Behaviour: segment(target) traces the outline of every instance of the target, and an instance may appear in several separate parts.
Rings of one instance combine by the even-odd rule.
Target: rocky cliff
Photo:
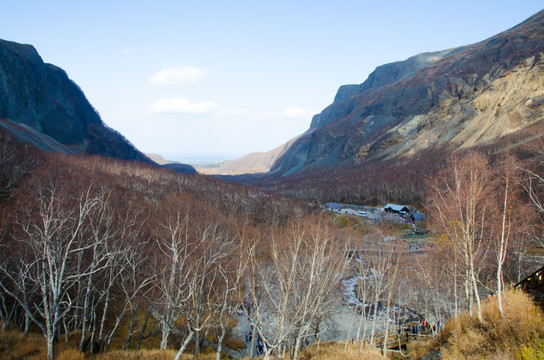
[[[313,118],[310,129],[298,139],[274,165],[272,173],[286,175],[313,168],[343,167],[376,160],[416,157],[423,152],[439,148],[449,151],[488,144],[544,120],[544,10],[515,27],[477,44],[438,52],[420,54],[403,61],[380,66],[362,84],[341,86],[333,103]]]
[[[77,153],[97,154],[126,160],[151,161],[118,133],[104,125],[98,114],[88,101],[79,87],[69,79],[65,71],[53,65],[44,63],[34,47],[13,42],[0,40],[0,111],[1,127],[9,131],[20,141],[29,142],[33,145],[44,150]]]

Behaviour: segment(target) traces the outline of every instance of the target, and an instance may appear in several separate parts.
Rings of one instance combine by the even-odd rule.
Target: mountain
[[[497,143],[509,135],[522,133],[525,128],[542,123],[544,112],[544,10],[517,26],[482,42],[471,45],[447,50],[416,55],[406,60],[377,67],[362,84],[340,86],[332,104],[313,117],[309,130],[297,139],[271,169],[271,174],[284,176],[323,169],[337,169],[378,161],[400,160],[406,161],[439,149],[447,152]],[[527,130],[525,136],[535,135]]]
[[[219,163],[218,166],[197,167],[197,172],[208,175],[231,175],[246,174],[265,173],[269,171],[279,157],[280,158],[296,139],[295,138],[272,150],[265,152],[259,152],[251,153],[240,158]]]
[[[34,47],[0,39],[0,128],[8,131],[18,140],[32,145],[42,150],[76,154],[84,153],[101,155],[126,160],[135,160],[150,163],[153,162],[139,151],[117,132],[105,126],[96,110],[92,107],[81,90],[67,75],[65,71],[53,65],[44,63]]]

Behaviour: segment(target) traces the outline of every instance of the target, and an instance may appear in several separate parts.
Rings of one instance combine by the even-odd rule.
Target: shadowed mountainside
[[[65,71],[53,65],[44,63],[34,47],[0,39],[0,120],[0,127],[6,129],[18,140],[32,145],[42,150],[76,154],[80,153],[95,154],[127,160],[134,160],[151,163],[153,162],[140,152],[121,135],[104,124],[79,87],[69,79]]]

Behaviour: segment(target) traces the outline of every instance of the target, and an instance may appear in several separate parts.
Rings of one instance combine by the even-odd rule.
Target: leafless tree
[[[308,332],[318,327],[317,323],[330,316],[340,298],[339,293],[340,281],[347,265],[347,255],[343,252],[343,248],[329,232],[327,226],[316,224],[309,225],[302,219],[296,223],[291,224],[283,231],[272,232],[268,242],[269,250],[250,248],[250,275],[248,285],[248,295],[251,307],[250,317],[259,336],[266,345],[265,359],[274,351],[279,358],[284,358],[286,350],[292,349],[293,358],[297,358],[299,351],[307,336],[317,336]]]
[[[482,320],[480,296],[478,286],[478,279],[476,259],[486,244],[486,228],[491,217],[489,213],[494,210],[489,203],[493,193],[492,174],[486,158],[478,153],[472,152],[460,158],[453,157],[449,167],[429,183],[430,195],[428,201],[428,208],[434,228],[439,231],[463,259],[464,271],[465,294],[469,304],[469,310],[473,312],[473,302],[476,301],[476,307],[478,318]]]
[[[91,195],[91,187],[81,193],[74,199],[63,193],[59,190],[60,185],[52,182],[47,186],[39,186],[36,195],[36,207],[25,210],[17,221],[20,228],[20,235],[16,238],[25,252],[25,256],[18,259],[25,266],[29,266],[28,281],[34,283],[39,289],[39,300],[30,307],[17,293],[20,283],[3,263],[1,270],[11,284],[0,283],[1,288],[16,301],[26,313],[41,329],[47,341],[47,355],[49,359],[53,359],[55,355],[54,348],[55,339],[60,328],[61,322],[64,316],[70,309],[72,301],[69,295],[69,291],[82,276],[89,275],[92,270],[87,269],[85,273],[75,272],[73,266],[78,253],[92,248],[93,244],[82,243],[80,235],[88,215],[101,200]],[[35,316],[36,310],[40,316]]]
[[[178,211],[172,210],[176,213],[165,213],[164,219],[156,233],[158,245],[161,260],[156,263],[159,268],[157,269],[158,283],[161,295],[156,312],[161,328],[162,337],[160,345],[161,349],[166,349],[169,335],[172,331],[179,312],[177,305],[188,300],[187,286],[189,273],[189,264],[188,260],[192,255],[195,250],[191,242],[192,240],[189,235],[189,216],[185,215]]]
[[[96,197],[96,205],[87,213],[85,226],[87,231],[82,235],[89,240],[89,248],[85,252],[85,258],[90,258],[90,263],[81,268],[81,263],[78,264],[79,272],[86,272],[86,284],[83,290],[83,299],[81,331],[81,335],[79,345],[79,351],[85,352],[87,336],[87,332],[90,326],[91,315],[96,313],[95,302],[93,298],[95,295],[95,277],[107,266],[114,256],[107,245],[112,241],[115,232],[114,225],[114,214],[109,202],[110,191],[102,189],[98,197]],[[78,281],[83,283],[83,275]],[[78,261],[82,260],[82,256],[78,256]]]
[[[216,360],[219,360],[223,349],[223,343],[229,329],[228,325],[234,317],[243,301],[244,282],[247,266],[247,258],[244,257],[242,252],[243,242],[234,239],[227,243],[223,249],[225,257],[217,263],[216,270],[217,281],[215,282],[213,298],[214,304],[214,317],[211,325],[218,328],[216,356]]]
[[[185,333],[185,337],[175,358],[179,358],[194,337],[197,354],[201,343],[201,331],[210,325],[211,316],[214,312],[213,299],[216,284],[221,275],[218,271],[218,264],[229,255],[228,249],[232,245],[228,237],[216,221],[208,217],[197,209],[185,209],[179,205],[179,198],[168,201],[163,207],[162,220],[156,233],[160,251],[162,271],[158,274],[158,282],[161,293],[161,299],[160,310],[158,315],[162,330],[162,335],[161,347],[166,348],[169,333],[174,332],[180,334]],[[181,317],[185,323],[184,331],[179,330],[175,323]]]

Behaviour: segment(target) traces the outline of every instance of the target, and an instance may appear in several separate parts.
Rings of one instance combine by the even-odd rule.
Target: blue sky
[[[106,124],[119,131],[143,152],[160,154],[172,160],[220,159],[234,158],[253,152],[271,150],[306,130],[313,116],[331,103],[338,87],[343,84],[361,83],[375,67],[389,62],[403,60],[420,52],[435,51],[478,42],[514,26],[543,8],[541,0],[501,1],[346,1],[342,0],[328,1],[205,1],[102,1],[46,1],[0,0],[0,38],[34,45],[44,60],[61,67],[83,90]]]

